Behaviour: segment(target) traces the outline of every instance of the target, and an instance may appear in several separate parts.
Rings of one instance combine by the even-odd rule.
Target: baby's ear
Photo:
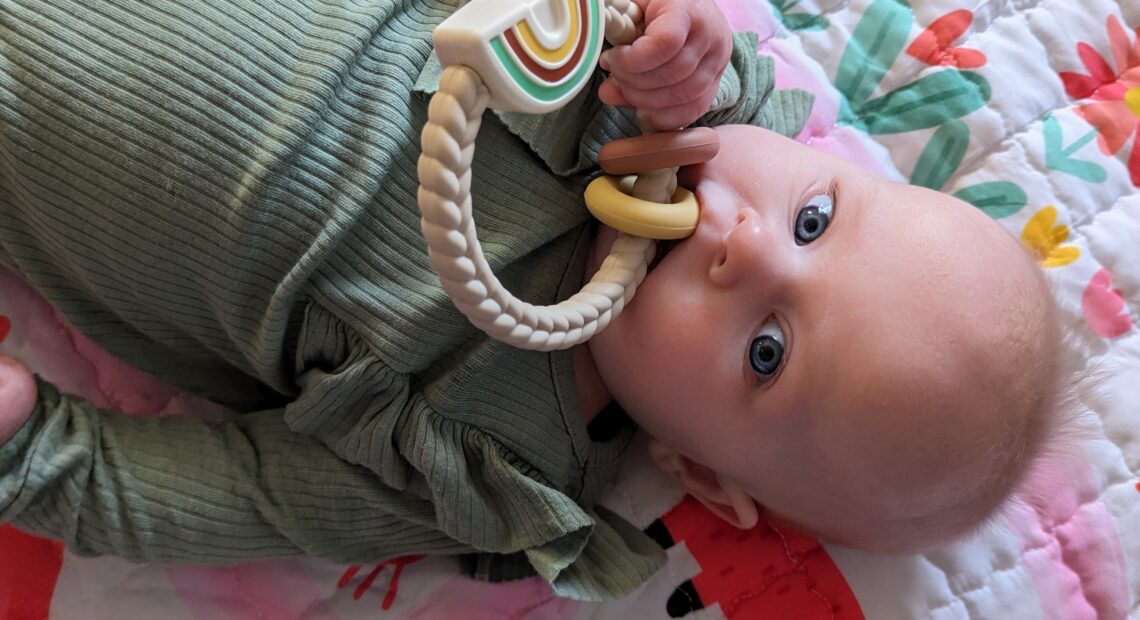
[[[649,443],[649,453],[656,465],[665,473],[675,480],[680,487],[700,501],[706,508],[725,521],[741,529],[752,529],[759,521],[759,508],[755,500],[733,483],[725,479],[709,468],[694,461],[654,439]]]

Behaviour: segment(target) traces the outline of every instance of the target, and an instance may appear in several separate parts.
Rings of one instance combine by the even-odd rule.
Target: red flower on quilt
[[[1077,47],[1077,53],[1089,73],[1058,72],[1067,92],[1075,100],[1092,100],[1076,108],[1075,112],[1097,130],[1100,149],[1107,155],[1113,155],[1121,150],[1129,138],[1140,130],[1140,35],[1134,42],[1116,15],[1110,15],[1107,19],[1106,27],[1115,67],[1090,45],[1081,41]],[[1140,187],[1140,151],[1135,140],[1127,164],[1133,185]]]
[[[984,53],[974,49],[959,47],[952,47],[953,43],[962,36],[973,21],[972,11],[965,9],[959,9],[943,15],[930,24],[911,44],[906,50],[907,54],[927,64],[934,66],[942,65],[966,69],[982,67],[986,64],[987,59]]]

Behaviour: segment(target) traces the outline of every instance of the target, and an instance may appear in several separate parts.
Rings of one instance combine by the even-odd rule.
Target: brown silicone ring
[[[705,127],[699,127],[644,135],[616,140],[606,144],[599,151],[599,164],[607,174],[616,175],[637,174],[659,169],[703,163],[715,156],[719,149],[719,138],[715,130]]]

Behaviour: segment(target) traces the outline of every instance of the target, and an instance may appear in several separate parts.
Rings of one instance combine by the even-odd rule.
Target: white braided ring
[[[477,73],[463,65],[450,65],[441,74],[439,89],[429,103],[428,120],[421,135],[422,154],[417,165],[420,181],[418,200],[422,215],[421,226],[428,248],[429,258],[447,294],[472,323],[493,338],[521,348],[544,351],[569,348],[587,341],[620,313],[643,279],[656,248],[654,240],[622,234],[614,243],[609,255],[588,284],[568,299],[552,306],[536,306],[518,299],[503,287],[485,260],[474,226],[470,188],[474,143],[490,94]],[[606,34],[611,43],[626,43],[639,36],[640,8],[629,0],[607,0]],[[646,199],[670,195],[676,184],[675,168],[640,178],[634,193]]]
[[[477,75],[464,66],[450,66],[443,71],[439,90],[430,101],[428,119],[421,137],[423,152],[418,165],[421,185],[417,196],[422,214],[421,227],[429,248],[429,259],[441,278],[441,283],[458,308],[478,327],[490,336],[518,347],[536,350],[565,349],[584,342],[606,326],[619,313],[645,276],[647,266],[655,253],[655,243],[650,239],[621,235],[593,279],[571,298],[552,306],[535,306],[517,299],[503,287],[486,262],[478,240],[471,212],[470,171],[475,139],[488,96]]]

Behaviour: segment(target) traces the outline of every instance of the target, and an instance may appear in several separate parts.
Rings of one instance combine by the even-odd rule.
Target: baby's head
[[[978,526],[1007,498],[1049,432],[1059,335],[1054,307],[1041,272],[1011,236],[978,209],[940,192],[883,181],[850,163],[752,126],[721,127],[721,153],[707,164],[686,170],[681,182],[695,189],[702,207],[695,235],[677,244],[653,270],[623,314],[590,342],[590,352],[609,390],[635,420],[653,436],[655,461],[716,513],[745,528],[763,515],[790,522],[833,542],[880,551],[905,551],[937,544]]]

